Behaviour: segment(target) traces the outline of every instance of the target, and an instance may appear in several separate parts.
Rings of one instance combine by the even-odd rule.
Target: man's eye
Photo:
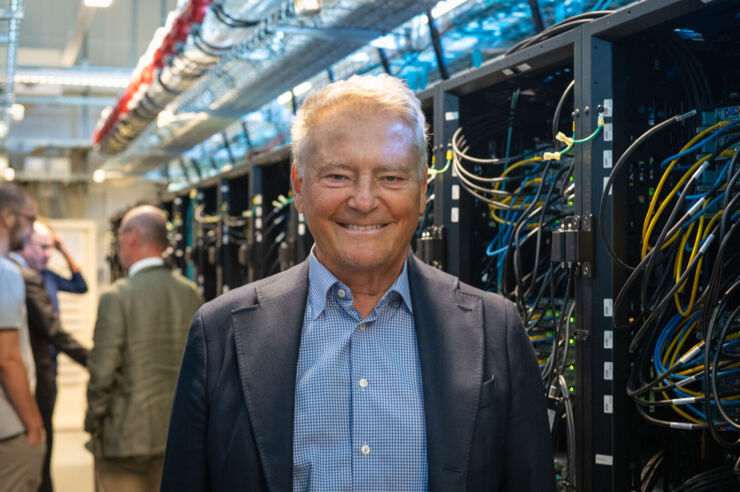
[[[345,178],[345,176],[340,174],[331,174],[327,176],[329,179],[338,181],[346,179]]]
[[[403,179],[399,176],[396,176],[390,175],[388,176],[384,176],[383,179],[386,182],[392,183],[401,181]]]

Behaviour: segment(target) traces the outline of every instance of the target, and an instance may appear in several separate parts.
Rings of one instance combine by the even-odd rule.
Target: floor
[[[83,446],[89,438],[88,434],[82,431],[55,431],[52,461],[52,478],[55,492],[93,492],[94,488],[93,481],[93,455]]]

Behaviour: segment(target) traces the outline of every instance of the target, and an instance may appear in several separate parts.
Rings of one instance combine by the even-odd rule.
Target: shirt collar
[[[155,266],[160,266],[164,265],[164,260],[160,257],[150,257],[139,260],[129,267],[128,273],[128,277],[130,278],[143,269]]]
[[[14,260],[17,263],[24,268],[28,269],[29,267],[28,263],[27,262],[23,256],[16,252],[10,252],[8,256]]]
[[[328,291],[337,283],[341,283],[316,257],[312,247],[309,257],[309,304],[311,308],[311,317],[315,320],[325,308]],[[395,291],[401,296],[409,311],[413,313],[407,271],[408,261],[405,261],[403,269],[399,276],[391,286],[383,297],[389,292]]]

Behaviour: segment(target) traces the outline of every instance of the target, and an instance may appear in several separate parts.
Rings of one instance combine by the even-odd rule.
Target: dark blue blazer
[[[162,491],[292,491],[294,397],[299,344],[308,289],[308,261],[292,269],[234,290],[204,305],[194,316],[174,398],[162,480]],[[422,374],[430,491],[495,491],[499,490],[548,492],[554,490],[553,461],[540,373],[532,347],[513,304],[498,295],[472,288],[454,277],[426,265],[410,255],[408,272]]]

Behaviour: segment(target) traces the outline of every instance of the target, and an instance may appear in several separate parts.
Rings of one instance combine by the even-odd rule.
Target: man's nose
[[[354,188],[353,193],[348,203],[350,206],[360,212],[366,213],[372,211],[377,205],[377,195],[376,184],[372,178],[368,177],[361,177],[357,182]]]

